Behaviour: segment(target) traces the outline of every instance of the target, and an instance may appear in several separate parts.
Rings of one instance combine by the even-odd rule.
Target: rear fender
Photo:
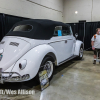
[[[30,79],[34,78],[37,74],[38,72],[42,61],[47,54],[51,53],[55,54],[56,59],[57,57],[56,56],[56,52],[55,51],[51,46],[44,44],[45,45],[40,45],[34,48],[29,51],[22,57],[18,60],[12,70],[12,72],[16,72],[20,74],[22,76],[26,74],[29,74],[30,75]],[[25,68],[22,70],[19,68],[19,63],[23,60],[27,60],[27,64]]]

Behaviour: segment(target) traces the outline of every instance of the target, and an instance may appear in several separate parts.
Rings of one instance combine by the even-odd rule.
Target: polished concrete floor
[[[39,86],[35,86],[31,88],[26,88],[30,90],[34,90],[35,92],[35,94],[31,95],[0,95],[0,99],[6,97],[9,99],[7,100],[100,100],[100,64],[98,63],[95,65],[92,64],[93,60],[93,54],[94,53],[85,51],[84,56],[84,57],[81,61],[75,60],[75,59],[68,62],[62,65],[57,68],[56,69],[55,74],[51,82],[49,87],[43,91],[41,93]],[[10,84],[6,83],[8,84],[2,85],[0,86],[1,88],[1,90],[3,86],[3,89],[7,89],[11,87],[15,87],[21,89],[25,88],[26,87],[21,85],[18,87],[17,87],[18,85],[16,84]]]

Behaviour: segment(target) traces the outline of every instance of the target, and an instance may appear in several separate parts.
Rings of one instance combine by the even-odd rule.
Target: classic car
[[[0,43],[0,83],[9,82],[25,82],[30,80],[38,76],[39,72],[43,70],[47,70],[48,79],[51,80],[53,76],[55,68],[55,66],[58,66],[76,57],[79,59],[82,59],[83,55],[83,50],[84,46],[83,42],[76,39],[73,35],[73,33],[70,25],[61,22],[51,21],[53,20],[38,19],[34,19],[32,20],[27,20],[16,23],[12,28],[5,36]]]

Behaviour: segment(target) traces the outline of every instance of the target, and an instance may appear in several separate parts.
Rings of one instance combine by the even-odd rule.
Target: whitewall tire
[[[43,60],[40,67],[37,77],[38,75],[37,79],[38,78],[39,81],[39,73],[40,72],[44,70],[48,71],[47,72],[48,78],[50,82],[53,77],[55,68],[55,66],[54,61],[52,57],[46,56]]]

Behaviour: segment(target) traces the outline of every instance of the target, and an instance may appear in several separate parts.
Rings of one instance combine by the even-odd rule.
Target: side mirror
[[[78,36],[78,33],[75,34],[76,40]]]

